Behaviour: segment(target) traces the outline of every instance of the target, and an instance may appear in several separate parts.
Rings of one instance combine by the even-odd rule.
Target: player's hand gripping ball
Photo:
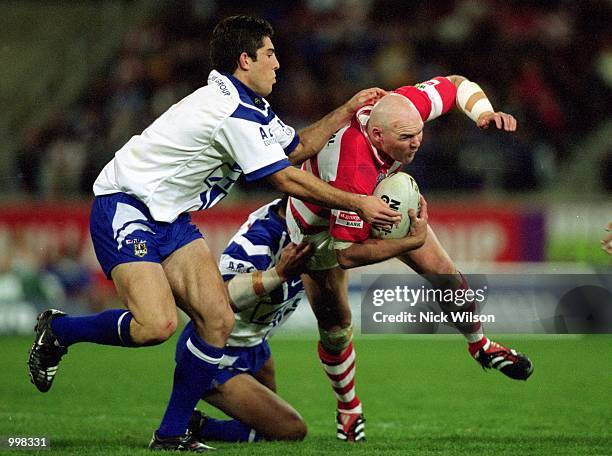
[[[420,208],[420,192],[417,184],[413,177],[406,173],[402,172],[398,172],[383,179],[377,186],[374,191],[373,195],[381,197],[391,208],[399,211],[402,215],[402,219],[400,223],[390,228],[387,227],[383,228],[372,226],[371,237],[381,239],[397,239],[405,237],[409,233],[411,221],[408,213],[408,209],[414,209],[418,216]]]

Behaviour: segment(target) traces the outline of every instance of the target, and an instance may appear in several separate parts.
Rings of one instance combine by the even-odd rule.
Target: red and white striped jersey
[[[365,106],[356,113],[351,122],[333,135],[321,152],[304,163],[302,168],[339,189],[356,194],[371,195],[379,182],[388,175],[399,170],[402,164],[377,151],[371,143],[366,132],[366,126],[372,106]],[[370,226],[361,219],[356,213],[342,210],[334,210],[299,200],[292,197],[289,201],[289,209],[303,234],[313,234],[329,230],[331,236],[340,240],[354,242],[362,242],[370,237]],[[394,91],[405,96],[415,105],[424,122],[432,120],[449,111],[455,103],[456,95],[456,87],[446,77],[438,77],[413,86],[403,86]]]

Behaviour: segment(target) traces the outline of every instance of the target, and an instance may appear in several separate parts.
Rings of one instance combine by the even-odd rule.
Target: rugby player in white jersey
[[[359,440],[361,435],[355,432],[363,418],[361,402],[355,392],[354,352],[351,342],[352,335],[351,314],[348,301],[347,269],[378,262],[395,257],[432,282],[434,286],[446,290],[468,289],[468,284],[440,243],[431,227],[426,225],[427,213],[425,200],[421,199],[421,214],[408,236],[402,239],[383,240],[370,238],[370,225],[356,214],[342,210],[332,210],[291,197],[287,214],[287,224],[293,243],[311,242],[318,248],[309,263],[309,272],[302,277],[308,298],[318,321],[320,331],[319,354],[324,366],[336,366],[326,370],[337,398],[337,427],[345,432],[337,437]],[[371,195],[380,180],[412,161],[423,140],[424,123],[432,120],[447,112],[455,105],[473,120],[478,128],[485,129],[491,126],[510,132],[516,130],[516,121],[510,114],[494,111],[487,97],[479,86],[461,76],[435,77],[415,86],[403,86],[382,98],[377,104],[360,109],[351,122],[339,130],[319,154],[304,163],[303,168],[340,189],[357,193]],[[454,325],[467,339],[469,353],[485,368],[496,368],[511,378],[525,380],[531,375],[534,366],[526,356],[487,339],[479,322]],[[476,312],[475,303],[458,307],[453,304],[439,303],[444,310]]]
[[[208,78],[208,83],[171,107],[140,134],[132,137],[103,169],[94,184],[95,197],[90,218],[90,229],[97,257],[108,278],[113,280],[119,296],[129,310],[116,309],[85,317],[72,317],[54,309],[39,314],[34,342],[28,360],[31,380],[40,391],[49,391],[61,358],[71,344],[83,342],[132,347],[159,344],[174,334],[177,323],[176,304],[190,316],[196,329],[183,347],[179,347],[172,394],[163,420],[150,445],[151,449],[178,449],[204,451],[207,447],[186,434],[187,424],[197,400],[211,385],[218,370],[226,340],[235,322],[226,290],[213,257],[197,228],[191,224],[189,212],[209,208],[225,197],[241,173],[251,182],[265,177],[283,192],[317,204],[358,212],[368,222],[387,224],[396,223],[401,216],[377,198],[361,197],[334,188],[311,175],[289,166],[313,156],[339,127],[348,121],[359,107],[380,97],[385,92],[375,88],[360,92],[345,104],[298,134],[281,122],[264,98],[271,92],[279,65],[272,42],[273,30],[266,21],[246,16],[234,16],[223,20],[215,28],[210,46],[213,69]]]

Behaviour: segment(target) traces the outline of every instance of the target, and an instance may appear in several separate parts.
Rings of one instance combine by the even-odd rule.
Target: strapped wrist
[[[488,98],[479,85],[469,80],[464,80],[459,86],[457,90],[456,101],[458,107],[471,119],[476,123],[481,115],[486,112],[495,112]]]
[[[258,271],[248,274],[238,274],[228,282],[227,287],[230,300],[236,310],[240,311],[254,305],[259,298],[268,294],[282,284],[282,280],[278,274],[275,267],[265,271]]]
[[[252,283],[253,289],[257,296],[262,296],[267,294],[271,292],[279,286],[282,282],[282,281],[275,267],[265,271],[257,271],[252,274]]]

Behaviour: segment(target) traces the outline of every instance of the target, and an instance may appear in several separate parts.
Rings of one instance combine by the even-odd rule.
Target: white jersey
[[[277,200],[254,211],[231,240],[221,256],[220,270],[224,280],[229,280],[237,274],[248,273],[258,270],[264,271],[276,266],[283,248],[290,243],[285,221],[278,216],[277,210],[281,200]],[[249,347],[257,345],[270,336],[273,331],[285,322],[297,307],[304,295],[303,285],[299,277],[285,282],[271,293],[259,298],[255,306],[237,313],[234,328],[227,341],[227,345],[235,347]]]
[[[300,142],[294,129],[283,124],[266,101],[231,75],[212,71],[208,78],[208,84],[189,95],[171,107],[140,134],[132,137],[104,168],[94,183],[94,195],[101,195],[122,192],[132,195],[147,205],[154,219],[163,222],[173,222],[181,213],[209,208],[225,197],[242,173],[251,181],[267,176],[290,165],[286,157]]]

